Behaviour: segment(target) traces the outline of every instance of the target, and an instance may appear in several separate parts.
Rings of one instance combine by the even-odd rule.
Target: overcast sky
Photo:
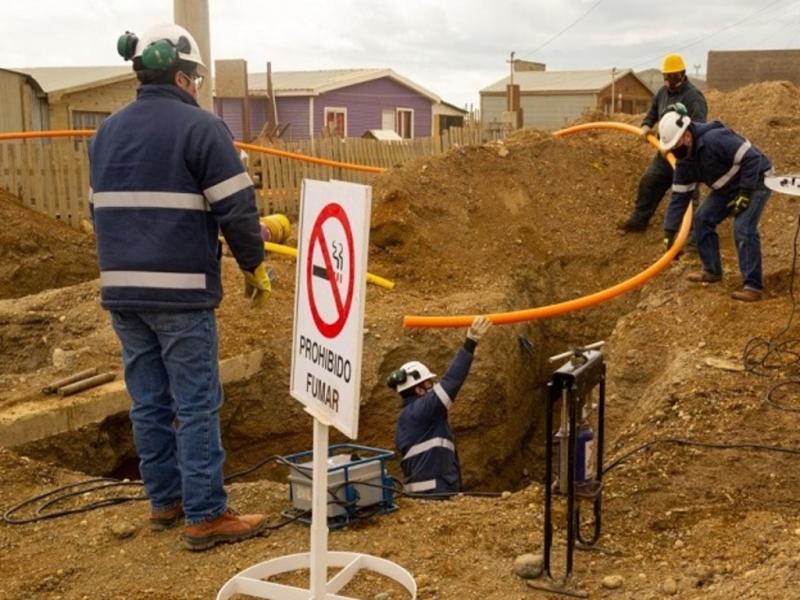
[[[478,104],[478,91],[507,75],[509,53],[514,50],[517,57],[546,63],[548,70],[658,67],[665,52],[681,51],[691,72],[705,73],[708,50],[787,48],[800,47],[800,0],[484,0],[437,1],[427,0],[289,0],[210,0],[212,59],[245,58],[250,71],[264,71],[269,60],[274,71],[346,68],[388,67],[456,105]],[[172,0],[0,0],[0,68],[76,65],[106,65],[123,64],[116,52],[116,37],[127,29],[141,34],[150,24],[172,21]]]

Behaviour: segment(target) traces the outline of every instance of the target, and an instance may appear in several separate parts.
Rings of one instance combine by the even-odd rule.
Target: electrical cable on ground
[[[791,338],[779,341],[781,337],[790,330],[797,309],[794,288],[798,251],[798,236],[800,232],[800,216],[799,214],[793,238],[793,247],[789,283],[789,292],[791,303],[790,313],[785,326],[781,331],[768,339],[763,337],[753,337],[746,343],[743,352],[743,365],[746,372],[765,377],[776,371],[800,367],[800,338]],[[796,374],[773,385],[766,393],[765,401],[775,408],[789,412],[800,412],[800,407],[788,406],[776,400],[774,396],[777,390],[793,386],[800,386],[800,375]]]
[[[743,449],[747,450],[775,452],[796,455],[800,456],[800,448],[790,448],[779,446],[758,444],[756,443],[735,443],[727,444],[701,441],[678,438],[661,438],[644,443],[629,450],[624,452],[604,467],[603,472],[605,474],[621,464],[631,457],[648,448],[660,444],[672,444],[686,446],[693,446],[714,449],[720,449],[724,450],[733,449]]]
[[[95,509],[127,502],[148,500],[146,495],[123,495],[104,498],[82,505],[60,510],[45,512],[46,509],[62,502],[67,499],[117,487],[126,487],[143,488],[142,480],[120,480],[112,478],[101,477],[88,479],[54,488],[46,492],[24,500],[12,506],[3,512],[2,521],[12,525],[21,525],[90,511]],[[254,465],[226,476],[223,480],[227,483],[236,478],[248,475],[272,461],[280,462],[310,478],[311,476],[276,454],[260,461]],[[281,521],[274,525],[267,526],[267,529],[277,529],[305,515],[296,515],[285,521]],[[18,517],[14,515],[27,507],[33,507],[33,516],[25,517]],[[334,498],[333,504],[339,502],[338,498]]]

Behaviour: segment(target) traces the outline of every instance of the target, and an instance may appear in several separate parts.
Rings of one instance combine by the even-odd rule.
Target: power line
[[[582,20],[605,0],[597,0],[589,9],[567,26],[561,30],[531,52],[525,55],[525,57],[532,56],[547,46]]]
[[[800,13],[790,18],[776,29],[766,36],[765,36],[751,46],[755,48],[761,48],[767,41],[773,42],[775,41],[777,34],[781,33],[790,26],[797,27],[800,20]],[[774,42],[773,47],[775,47]]]
[[[718,34],[733,28],[749,20],[758,15],[767,11],[775,5],[784,0],[774,0],[767,5],[735,22],[718,29],[694,41],[679,47],[667,49],[673,52],[684,50],[705,41]],[[652,63],[662,57],[659,55],[633,65],[634,69],[641,66]],[[796,0],[784,8],[791,6],[799,0]]]

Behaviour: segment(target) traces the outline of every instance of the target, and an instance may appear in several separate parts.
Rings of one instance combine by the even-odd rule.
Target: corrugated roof
[[[332,90],[385,77],[389,77],[422,95],[427,97],[436,102],[440,101],[439,97],[430,91],[386,68],[326,70],[312,71],[272,71],[273,90],[276,96],[299,96],[316,95]],[[266,72],[248,73],[248,86],[252,92],[266,92]]]
[[[610,85],[612,69],[603,70],[557,71],[526,71],[514,73],[514,83],[520,85],[520,92],[546,93],[551,92],[597,92]],[[479,91],[482,93],[505,93],[510,78],[506,77]],[[631,69],[618,69],[615,73],[615,81],[633,72]]]
[[[120,79],[127,75],[134,76],[130,65],[122,65],[120,66],[86,66],[52,67],[20,68],[14,70],[28,75],[34,78],[46,93],[50,93],[78,88],[110,80]]]

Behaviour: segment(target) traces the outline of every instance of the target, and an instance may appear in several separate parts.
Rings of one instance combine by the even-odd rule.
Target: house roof
[[[46,93],[66,93],[88,88],[97,85],[104,85],[135,77],[130,65],[122,65],[120,66],[86,66],[52,67],[20,68],[13,70],[31,76]]]
[[[456,116],[463,116],[467,115],[469,111],[465,109],[444,101],[441,101],[433,106],[433,114],[440,114]]]
[[[603,70],[559,71],[523,71],[514,73],[514,83],[520,85],[520,92],[537,93],[572,92],[597,93],[611,84],[612,69]],[[505,93],[510,77],[507,76],[491,85],[480,90],[481,94]],[[616,81],[630,74],[636,77],[635,73],[630,69],[616,69],[614,79]],[[647,87],[646,83],[641,84]]]
[[[272,71],[272,77],[273,89],[276,97],[283,96],[314,96],[337,89],[386,77],[390,78],[435,102],[439,102],[441,98],[419,85],[387,68],[327,70],[313,71]],[[266,72],[259,73],[248,73],[248,85],[251,92],[267,92]]]
[[[12,73],[19,75],[25,78],[26,82],[34,88],[38,95],[44,94],[45,93],[41,86],[32,76],[27,73],[18,70],[12,69],[0,68],[0,72],[1,71]]]

